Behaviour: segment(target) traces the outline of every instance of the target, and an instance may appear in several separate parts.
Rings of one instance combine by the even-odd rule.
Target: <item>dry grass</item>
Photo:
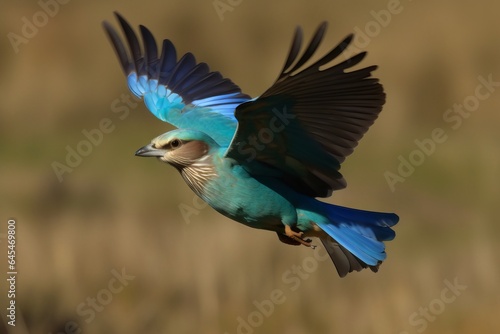
[[[274,234],[238,225],[204,207],[187,225],[177,208],[182,202],[191,205],[194,197],[174,170],[153,161],[133,157],[134,150],[169,128],[149,115],[141,104],[123,121],[110,111],[110,103],[127,90],[116,60],[99,24],[103,19],[112,20],[112,10],[119,10],[133,25],[147,24],[158,38],[170,37],[182,52],[190,51],[239,84],[246,92],[256,96],[272,83],[282,64],[295,24],[302,24],[308,36],[323,18],[331,22],[326,41],[332,45],[347,33],[373,19],[369,11],[386,9],[387,1],[334,2],[243,1],[221,23],[210,1],[154,3],[129,1],[125,4],[70,2],[15,55],[7,38],[1,40],[0,118],[0,233],[5,233],[5,223],[10,216],[18,220],[18,326],[7,329],[12,333],[30,333],[60,333],[69,321],[75,321],[85,333],[237,333],[238,317],[246,319],[257,309],[254,303],[269,299],[275,289],[282,291],[284,299],[253,333],[416,333],[424,326],[410,323],[409,317],[424,307],[436,307],[446,280],[460,282],[468,287],[434,319],[428,322],[424,333],[455,334],[498,332],[497,317],[500,310],[500,291],[498,206],[499,191],[498,112],[500,92],[496,92],[455,131],[441,119],[445,110],[474,92],[479,74],[499,80],[500,32],[496,24],[499,5],[492,2],[401,2],[403,8],[368,46],[369,55],[364,64],[376,63],[389,98],[383,114],[342,169],[350,186],[329,200],[338,204],[372,210],[395,211],[401,216],[396,239],[388,244],[388,259],[377,275],[365,271],[340,280],[329,260],[322,262],[297,286],[286,280],[292,267],[311,260],[311,249],[281,245]],[[50,166],[54,160],[64,162],[66,144],[73,147],[84,138],[80,131],[96,127],[104,116],[112,119],[117,128],[59,184]],[[428,137],[436,126],[444,129],[449,137],[414,173],[391,193],[382,174],[387,170],[396,171],[399,155],[406,156],[416,148],[413,140]],[[107,288],[114,269],[135,276],[89,324],[77,311],[78,305]],[[1,33],[20,32],[23,16],[32,17],[39,5],[10,3],[1,12]],[[4,284],[0,294],[1,310],[6,310]],[[2,239],[0,257],[4,258],[5,243]],[[3,259],[1,271],[7,270]]]

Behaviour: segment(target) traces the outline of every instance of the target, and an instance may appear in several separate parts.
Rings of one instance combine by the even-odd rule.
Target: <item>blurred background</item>
[[[499,3],[492,1],[266,1],[261,0],[151,1],[61,1],[3,1],[0,26],[0,248],[2,333],[291,333],[426,333],[455,334],[497,332],[500,309],[499,180],[499,115],[500,89],[493,82],[500,81],[500,29],[498,25]],[[134,158],[134,151],[171,127],[153,117],[142,104],[132,100],[118,62],[100,24],[104,19],[117,26],[112,13],[117,10],[134,26],[147,25],[158,40],[170,38],[180,54],[190,51],[255,97],[273,83],[285,61],[295,26],[302,25],[307,39],[323,19],[330,24],[321,52],[325,52],[350,32],[357,32],[353,51],[370,51],[362,65],[379,64],[375,74],[384,85],[388,98],[382,114],[341,169],[349,186],[326,201],[346,206],[400,214],[396,240],[387,243],[388,257],[377,274],[366,271],[339,278],[331,262],[306,247],[292,247],[279,242],[274,233],[251,229],[228,220],[197,200],[175,170],[154,160]],[[6,325],[7,219],[16,218],[17,244],[16,327]],[[89,145],[85,133],[95,133],[105,119],[107,132],[94,137],[95,144]],[[429,143],[435,128],[441,129],[440,142]],[[416,145],[415,140],[428,143],[426,153]],[[80,158],[67,156],[71,150],[83,152]],[[447,110],[465,104],[462,114]],[[413,161],[414,167],[401,167],[402,161]]]

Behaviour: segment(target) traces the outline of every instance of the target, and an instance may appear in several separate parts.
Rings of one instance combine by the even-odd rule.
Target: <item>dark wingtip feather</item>
[[[299,61],[295,64],[293,68],[286,71],[287,73],[291,73],[298,69],[299,68],[310,59],[319,46],[322,40],[327,28],[327,23],[323,22],[318,28],[302,56]]]
[[[354,36],[353,34],[350,34],[347,36],[336,46],[327,54],[319,60],[314,64],[310,67],[314,67],[318,68],[328,63],[333,60],[341,54],[348,47],[352,40]],[[361,54],[366,54],[366,52],[361,52],[363,53],[358,54],[351,58],[347,59],[344,63],[346,62],[349,63],[352,58],[357,57]],[[365,56],[363,55],[361,59]]]
[[[145,74],[144,60],[142,57],[142,53],[139,41],[136,35],[131,26],[119,13],[115,12],[115,16],[116,16],[124,33],[130,48],[131,52],[132,59],[134,64],[136,73],[139,75]]]
[[[347,47],[352,41],[354,37],[354,35],[355,34],[351,33],[347,35],[339,44],[342,49],[345,50]]]
[[[157,78],[158,72],[157,64],[159,63],[158,56],[158,50],[156,42],[151,32],[145,26],[141,25],[139,27],[143,41],[143,45],[145,52],[145,69],[147,73],[150,77]]]
[[[303,37],[303,33],[302,28],[300,26],[296,27],[296,28],[294,36],[287,59],[283,68],[281,72],[282,76],[289,72],[286,70],[291,66],[297,57],[300,51],[302,43]]]
[[[118,34],[111,25],[107,21],[103,21],[102,25],[105,31],[113,46],[114,50],[118,57],[123,71],[127,75],[132,71],[133,65],[130,61],[129,55]]]
[[[317,30],[326,30],[328,26],[328,22],[326,21],[322,21],[319,26]]]
[[[279,80],[287,76],[293,76],[295,72],[300,71],[300,69],[307,61],[311,59],[322,41],[327,29],[328,25],[326,21],[323,21],[316,30],[312,38],[299,60],[296,61],[300,53],[302,46],[303,35],[301,27],[297,27],[287,59],[278,79]],[[313,64],[301,71],[317,69],[333,60],[341,54],[350,44],[355,36],[352,33],[348,35],[328,53]],[[363,59],[366,52],[362,52],[342,63],[348,67],[353,66]]]
[[[358,64],[366,57],[367,53],[366,51],[359,53],[350,58],[349,58],[342,62],[330,68],[334,69],[333,68],[337,69],[344,70],[348,68],[353,67]],[[369,67],[364,68],[361,70],[368,72],[368,73],[372,71],[371,66]],[[326,64],[332,60],[334,58],[327,60],[323,63],[322,62],[321,66]]]
[[[162,49],[160,58],[159,69],[159,75],[158,79],[160,84],[166,84],[167,81],[171,72],[177,63],[177,53],[175,47],[171,41],[167,39],[164,39],[162,45]]]

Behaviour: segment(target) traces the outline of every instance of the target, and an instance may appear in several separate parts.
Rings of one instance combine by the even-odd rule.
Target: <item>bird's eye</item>
[[[179,148],[177,147],[181,146],[181,141],[177,139],[175,139],[171,141],[170,146],[175,149],[175,148]]]

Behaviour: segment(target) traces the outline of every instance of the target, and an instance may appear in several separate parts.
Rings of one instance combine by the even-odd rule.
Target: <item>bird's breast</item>
[[[296,216],[296,211],[292,204],[282,196],[260,182],[244,171],[242,167],[237,165],[217,170],[217,176],[209,179],[204,183],[200,191],[194,191],[212,207],[222,214],[232,219],[251,227],[272,230],[274,231],[279,230],[283,227],[283,217]]]
[[[183,178],[190,188],[200,197],[204,200],[204,195],[206,187],[208,182],[218,177],[218,174],[216,170],[214,165],[210,164],[192,164],[194,165],[187,166],[181,169],[180,172]]]

